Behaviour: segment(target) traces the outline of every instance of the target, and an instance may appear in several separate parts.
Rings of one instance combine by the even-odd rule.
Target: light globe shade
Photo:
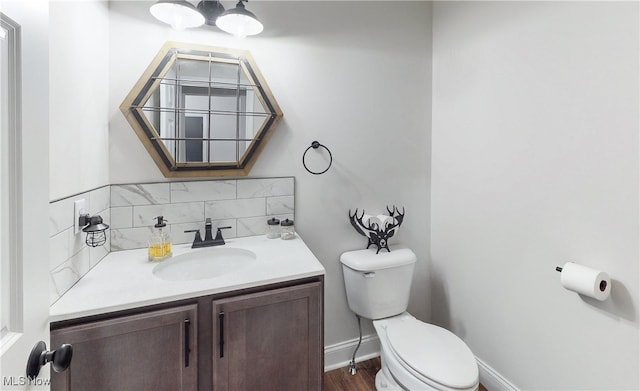
[[[205,22],[205,18],[190,2],[183,0],[160,0],[152,5],[150,8],[150,13],[157,19],[163,22],[171,25],[174,29],[179,30],[202,26]]]
[[[256,35],[263,31],[263,24],[258,20],[254,14],[246,10],[241,2],[239,2],[236,8],[224,12],[216,21],[216,26],[222,30],[239,38],[243,38],[250,35]]]

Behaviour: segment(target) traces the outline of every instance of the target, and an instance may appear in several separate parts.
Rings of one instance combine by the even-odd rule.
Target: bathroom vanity
[[[153,274],[155,265],[146,261],[146,249],[111,253],[51,307],[51,347],[57,347],[64,343],[73,344],[73,358],[69,369],[61,373],[52,373],[52,390],[275,390],[321,390],[323,370],[323,268],[300,238],[287,241],[266,239],[262,236],[228,240],[224,248],[248,250],[255,254],[255,261],[236,270],[227,268],[221,275],[202,279],[187,274],[184,280],[164,280]],[[192,250],[187,246],[174,246],[174,260],[180,262],[182,253],[191,259],[196,251],[215,262],[216,252],[205,249]]]

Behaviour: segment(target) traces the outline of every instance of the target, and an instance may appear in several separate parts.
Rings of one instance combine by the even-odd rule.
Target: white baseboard
[[[357,338],[349,340],[326,346],[324,350],[325,360],[324,372],[348,366],[358,342]],[[489,391],[520,391],[517,387],[482,360],[476,356],[479,370],[480,383]],[[380,343],[376,334],[370,334],[363,337],[361,345],[356,355],[356,363],[361,362],[380,356]]]
[[[354,350],[358,343],[358,338],[345,341],[324,347],[325,363],[325,371],[328,371],[343,367],[348,367],[353,355]],[[374,358],[380,355],[380,346],[379,340],[376,334],[370,334],[363,337],[361,345],[356,355],[356,363]]]
[[[476,358],[479,370],[480,382],[488,391],[519,391],[517,387],[510,382],[482,360],[477,357]]]

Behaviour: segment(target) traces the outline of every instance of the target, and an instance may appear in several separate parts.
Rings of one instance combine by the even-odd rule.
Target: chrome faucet
[[[191,248],[196,248],[213,246],[224,245],[225,243],[222,233],[222,229],[228,229],[232,228],[231,226],[217,227],[217,230],[215,238],[213,237],[212,230],[212,223],[210,218],[206,218],[205,225],[205,237],[203,241],[200,232],[201,231],[197,229],[193,230],[189,230],[183,231],[186,233],[195,232],[195,237]]]

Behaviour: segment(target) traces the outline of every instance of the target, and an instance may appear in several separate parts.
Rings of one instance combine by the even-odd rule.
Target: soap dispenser
[[[148,257],[150,261],[160,261],[172,256],[172,246],[170,236],[165,230],[166,225],[166,221],[163,216],[156,216],[157,222],[154,226],[154,231],[149,240]]]

